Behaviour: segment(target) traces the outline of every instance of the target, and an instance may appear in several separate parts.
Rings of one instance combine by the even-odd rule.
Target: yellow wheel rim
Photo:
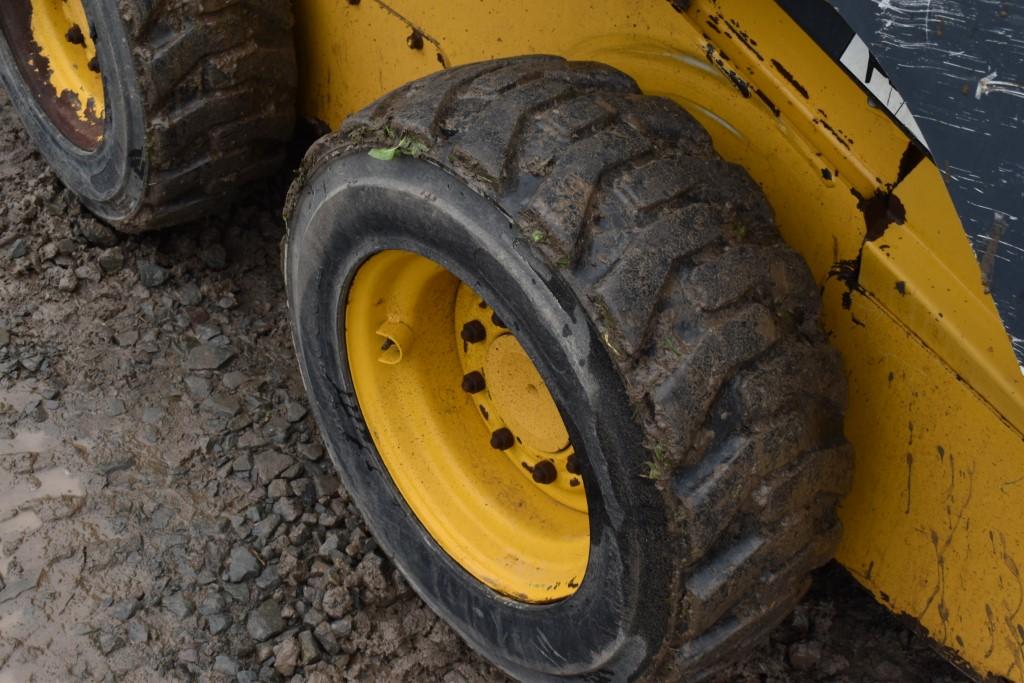
[[[494,590],[523,602],[544,603],[573,595],[585,574],[589,555],[589,523],[585,491],[567,429],[552,396],[527,353],[494,311],[475,291],[437,263],[413,253],[395,250],[377,253],[359,268],[350,290],[345,315],[345,334],[349,365],[360,409],[386,468],[411,510],[444,551],[473,576]]]
[[[104,87],[93,34],[81,0],[4,0],[0,12],[3,28],[28,85],[44,112],[72,142],[85,149],[96,149],[103,137],[105,109]]]

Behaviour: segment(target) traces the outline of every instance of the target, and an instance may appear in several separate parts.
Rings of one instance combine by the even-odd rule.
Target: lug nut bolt
[[[464,341],[468,343],[477,343],[483,341],[486,337],[486,329],[480,321],[476,320],[472,320],[464,325],[461,331],[461,336]]]
[[[506,450],[512,447],[515,441],[514,436],[510,430],[503,427],[493,432],[491,436],[490,443],[491,447],[498,450]]]
[[[475,394],[485,390],[486,384],[483,376],[480,372],[474,371],[463,376],[461,387],[466,393]]]
[[[554,464],[548,460],[540,462],[534,466],[532,473],[532,477],[535,482],[541,484],[552,484],[557,478],[557,470]]]

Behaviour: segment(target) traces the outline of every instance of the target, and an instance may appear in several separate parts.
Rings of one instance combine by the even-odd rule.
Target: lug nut
[[[579,475],[581,473],[578,460],[576,454],[571,454],[567,459],[565,469],[571,474]]]
[[[554,464],[549,459],[538,463],[534,467],[532,473],[532,477],[535,482],[541,484],[552,484],[557,478],[557,470]]]
[[[461,387],[466,393],[475,394],[485,390],[486,384],[483,376],[480,372],[474,371],[463,376]]]
[[[491,447],[498,450],[506,450],[510,448],[514,445],[515,440],[514,436],[510,430],[503,427],[493,432],[491,436],[490,443]]]
[[[476,320],[472,320],[464,325],[461,331],[461,336],[464,341],[468,343],[477,343],[483,341],[486,337],[486,329],[480,321]]]

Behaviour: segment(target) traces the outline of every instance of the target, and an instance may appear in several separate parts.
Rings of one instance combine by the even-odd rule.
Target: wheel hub
[[[442,549],[472,575],[492,589],[525,602],[544,603],[573,595],[582,581],[589,559],[589,520],[585,487],[567,429],[551,392],[513,331],[473,289],[431,260],[408,252],[384,251],[368,259],[357,272],[348,295],[345,317],[347,358],[359,407],[380,457],[406,504]]]

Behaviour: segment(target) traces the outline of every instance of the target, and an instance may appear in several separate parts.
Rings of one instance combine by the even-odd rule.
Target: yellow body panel
[[[955,650],[976,669],[1024,681],[1021,583],[1016,567],[1024,563],[1024,520],[1014,513],[1024,492],[1024,382],[969,243],[934,164],[923,160],[893,191],[906,208],[906,219],[870,242],[857,197],[868,198],[894,184],[910,140],[882,111],[867,106],[867,95],[772,2],[692,0],[683,14],[667,2],[628,3],[617,0],[506,3],[457,0],[442,3],[366,0],[356,5],[330,0],[297,0],[304,113],[336,127],[345,116],[410,80],[446,66],[518,54],[548,53],[605,62],[630,74],[645,92],[675,99],[709,130],[721,155],[745,167],[766,191],[785,239],[805,257],[824,291],[824,321],[845,361],[852,391],[846,432],[858,451],[854,489],[841,510],[847,532],[838,558],[895,611],[913,615],[938,642]],[[845,264],[860,264],[855,288],[849,289],[834,276]]]

